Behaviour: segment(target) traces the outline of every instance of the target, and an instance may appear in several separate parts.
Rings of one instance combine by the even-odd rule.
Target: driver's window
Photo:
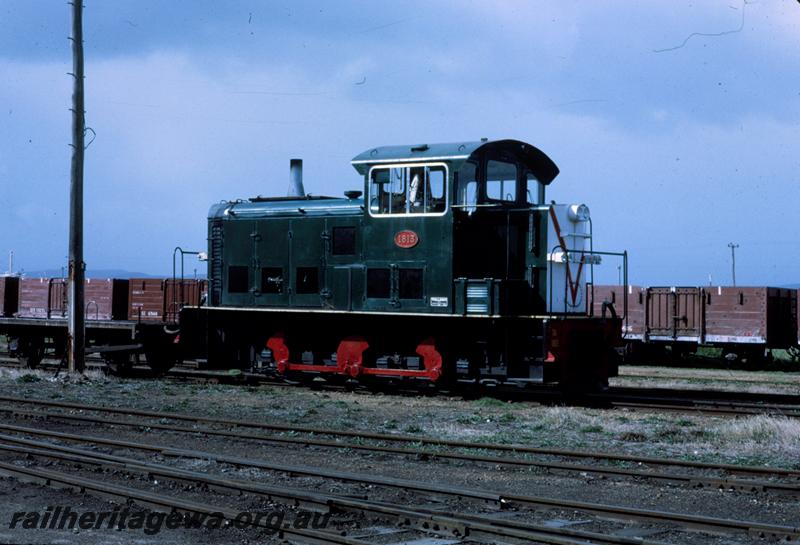
[[[413,166],[381,167],[373,168],[370,175],[369,198],[371,215],[421,214],[442,213],[446,211],[447,171],[445,166],[434,165],[432,166]]]
[[[384,214],[401,213],[405,212],[406,206],[406,178],[404,169],[386,169],[382,168],[372,170],[370,189],[370,209],[373,214],[383,213]]]

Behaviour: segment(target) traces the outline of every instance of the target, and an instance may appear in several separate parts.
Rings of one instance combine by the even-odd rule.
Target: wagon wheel
[[[132,368],[132,363],[131,356],[127,353],[112,353],[104,356],[104,362],[110,374],[117,376],[125,376],[129,375]]]
[[[166,373],[183,360],[179,347],[171,344],[163,343],[157,346],[145,347],[145,357],[147,364],[156,374],[161,375]]]
[[[743,350],[745,363],[749,367],[762,367],[766,362],[766,349],[762,346],[755,346],[753,347],[748,347]]]
[[[33,339],[20,339],[18,352],[22,363],[29,369],[36,369],[42,361],[44,357],[45,350],[44,343]]]

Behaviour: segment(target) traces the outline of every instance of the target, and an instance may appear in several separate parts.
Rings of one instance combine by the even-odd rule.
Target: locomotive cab
[[[545,187],[558,175],[558,169],[543,153],[525,144],[504,142],[482,147],[462,164],[455,175],[454,236],[454,276],[464,284],[471,284],[473,295],[479,288],[479,279],[491,280],[501,293],[498,310],[502,313],[525,314],[541,314],[546,312],[546,245],[542,239],[546,232]]]

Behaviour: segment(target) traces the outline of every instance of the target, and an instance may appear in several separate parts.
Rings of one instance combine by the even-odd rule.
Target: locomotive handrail
[[[180,299],[181,303],[185,301],[184,290],[185,290],[184,275],[184,259],[185,255],[196,255],[199,257],[205,252],[197,251],[185,250],[178,246],[173,250],[173,271],[172,278],[173,282],[172,287],[172,301],[166,310],[174,306],[178,306],[178,296],[176,288],[177,281],[176,272],[176,258],[178,253],[180,253],[181,257],[180,295]]]
[[[164,318],[168,321],[171,319],[177,319],[181,309],[186,305],[183,301],[178,302],[174,301],[168,305]]]
[[[586,256],[600,256],[621,257],[623,260],[623,313],[621,317],[626,327],[628,323],[628,255],[627,251],[620,252],[594,251],[592,247],[591,237],[590,240],[590,250],[569,250],[563,247],[560,243],[554,246],[549,253],[552,255],[557,251],[563,252],[565,262],[570,262],[570,254],[578,254],[581,256],[578,262],[588,263],[590,268],[590,279],[586,284],[591,287],[589,300],[587,300],[587,310],[594,316],[594,280],[593,273],[594,261],[591,259],[586,260]],[[548,307],[552,308],[553,300],[553,282],[549,282],[549,296]],[[548,268],[549,278],[553,278],[553,272],[552,267],[553,259],[548,259]],[[565,305],[564,311],[566,314],[566,300],[568,287],[566,282],[564,287]]]
[[[601,251],[593,252],[594,255],[604,255],[614,257],[621,257],[623,261],[623,312],[622,319],[626,327],[628,324],[628,253],[626,250],[621,252],[605,252]],[[593,269],[590,269],[591,279],[590,285],[592,286],[591,297],[591,303],[592,315],[594,311],[594,290]]]

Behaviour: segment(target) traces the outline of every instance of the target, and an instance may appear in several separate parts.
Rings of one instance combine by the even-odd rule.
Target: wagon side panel
[[[48,278],[25,278],[20,280],[19,287],[20,294],[18,316],[28,318],[47,318],[50,300],[50,284]]]
[[[767,344],[767,288],[761,287],[717,287],[707,289],[704,302],[706,317],[706,339],[709,344]]]
[[[138,278],[129,280],[129,302],[128,317],[130,320],[147,322],[160,322],[165,320],[165,280],[157,278]]]

